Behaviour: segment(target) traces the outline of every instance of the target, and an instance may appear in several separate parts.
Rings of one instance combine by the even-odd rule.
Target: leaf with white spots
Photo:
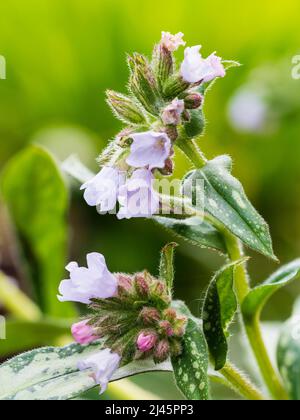
[[[217,273],[209,285],[206,295],[203,306],[202,316],[204,333],[208,344],[209,350],[215,366],[215,370],[221,370],[226,364],[228,352],[228,329],[233,320],[237,310],[237,299],[234,290],[234,274],[236,267],[245,260],[228,265]]]
[[[67,400],[75,398],[84,392],[97,386],[91,376],[92,371],[87,371],[79,372],[77,366],[79,361],[96,353],[101,349],[101,343],[97,342],[85,347],[75,344],[62,348],[44,348],[25,353],[12,359],[0,366],[0,400]],[[172,365],[167,362],[156,366],[152,360],[145,360],[147,361],[134,362],[119,369],[113,376],[112,381],[114,381],[135,375],[141,373],[153,371],[172,371]]]
[[[251,322],[254,317],[259,317],[261,312],[265,305],[275,292],[286,286],[295,280],[300,277],[300,259],[298,259],[282,267],[271,276],[264,282],[252,290],[246,297],[243,303],[242,308],[243,314],[246,321]]]
[[[204,335],[201,327],[198,323],[191,319],[189,319],[182,345],[183,346],[182,353],[179,357],[171,359],[174,371],[175,380],[178,387],[185,397],[189,400],[208,400],[209,398],[208,369],[209,361],[208,351]]]
[[[277,360],[279,369],[285,386],[292,400],[300,401],[300,306],[298,301],[291,319],[283,327],[277,350]]]
[[[258,213],[249,201],[241,184],[238,180],[231,175],[232,165],[232,159],[228,156],[220,156],[213,160],[208,162],[202,169],[191,172],[184,181],[186,189],[193,187],[194,197],[199,196],[199,193],[204,193],[205,201],[204,205],[205,211],[219,221],[244,243],[251,248],[270,258],[275,259],[268,225]]]
[[[227,252],[226,246],[223,238],[221,234],[211,225],[207,222],[197,217],[193,217],[181,220],[177,219],[168,218],[160,217],[155,217],[154,220],[177,236],[185,240],[194,245],[202,248],[206,248],[211,249],[217,251],[222,254],[226,254]]]

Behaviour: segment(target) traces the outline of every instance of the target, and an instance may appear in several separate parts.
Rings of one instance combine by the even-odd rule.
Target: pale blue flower
[[[78,369],[82,371],[92,369],[92,376],[96,383],[100,385],[101,389],[99,394],[103,394],[106,390],[109,383],[113,375],[118,368],[120,364],[121,358],[118,354],[112,353],[110,349],[105,349],[97,353],[78,363]]]
[[[125,175],[117,169],[112,167],[104,167],[96,176],[87,182],[83,186],[82,184],[81,190],[85,190],[84,197],[88,205],[93,206],[99,206],[100,212],[108,212],[114,209],[116,205],[118,193],[120,186],[124,183],[125,179]]]
[[[117,279],[109,272],[103,255],[96,253],[87,254],[87,262],[88,268],[83,267],[79,267],[77,263],[75,262],[70,263],[66,268],[70,273],[70,279],[62,281],[59,288],[59,294],[58,299],[62,302],[68,301],[86,304],[90,304],[92,298],[98,298],[103,299],[113,297],[117,291]]]
[[[171,146],[171,141],[166,133],[162,133],[151,131],[148,132],[138,133],[131,135],[133,142],[131,146],[130,154],[127,159],[127,164],[133,167],[138,168],[149,167],[149,169],[160,168],[164,168],[166,160],[170,156],[172,144]]]
[[[211,54],[208,58],[204,59],[200,53],[201,46],[193,46],[195,47],[185,48],[185,57],[183,62],[181,66],[181,75],[184,80],[189,83],[195,83],[202,82],[206,83],[211,81],[218,77],[223,77],[227,74],[223,65],[221,58],[217,57],[215,53]]]
[[[151,171],[146,169],[135,170],[132,176],[120,190],[119,201],[121,207],[117,217],[120,219],[128,219],[136,217],[144,217],[149,218],[159,210],[159,198],[158,194],[153,187],[154,177]]]

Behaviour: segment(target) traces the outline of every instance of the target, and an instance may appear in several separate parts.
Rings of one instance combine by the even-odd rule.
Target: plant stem
[[[265,382],[272,396],[277,400],[285,400],[289,399],[278,374],[273,366],[264,343],[258,318],[250,323],[242,317],[248,338]],[[234,236],[226,227],[218,224],[214,226],[224,235],[230,259],[233,262],[241,260],[244,256],[243,247],[239,239]],[[245,263],[236,268],[235,277],[235,285],[238,301],[241,309],[244,300],[250,290],[249,277]],[[200,169],[206,164],[207,160],[198,146],[195,141],[190,141],[183,139],[177,144],[181,149],[193,163],[196,168]]]
[[[259,319],[256,319],[250,322],[243,317],[244,324],[248,338],[264,380],[273,398],[277,400],[289,400],[287,393],[284,388],[278,374],[272,364],[263,340]],[[246,265],[244,264],[236,268],[235,277],[235,287],[240,307],[241,309],[244,299],[250,290],[249,281]],[[225,236],[230,259],[234,262],[239,260],[244,257],[243,248],[239,240],[228,231]]]
[[[197,169],[201,169],[207,162],[207,160],[202,152],[198,146],[195,140],[188,139],[184,138],[180,138],[176,144],[185,154],[194,165]]]
[[[16,286],[12,282],[4,273],[0,272],[0,302],[2,302],[8,311],[17,318],[24,320],[31,321],[35,321],[41,319],[42,315],[38,307]]]
[[[236,367],[229,363],[228,362],[220,372],[227,380],[230,384],[233,390],[245,398],[249,400],[258,401],[267,400],[258,389],[251,383],[249,379],[244,376]]]
[[[253,351],[255,355],[260,369],[266,384],[272,396],[277,400],[289,400],[289,396],[283,386],[280,378],[278,374],[274,368],[271,361],[266,347],[263,338],[259,320],[255,319],[250,323],[245,322],[245,326],[248,338],[251,344]]]

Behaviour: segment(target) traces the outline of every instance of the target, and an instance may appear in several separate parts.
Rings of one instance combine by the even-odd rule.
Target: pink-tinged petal
[[[168,136],[164,133],[159,133],[151,131],[147,132],[134,134],[131,137],[133,141],[131,147],[130,154],[126,160],[127,164],[135,168],[139,168],[148,167],[151,169],[156,168],[162,168],[165,166],[165,162],[170,155],[172,146],[171,141]]]
[[[218,77],[223,77],[227,74],[223,65],[221,58],[217,57],[215,53],[211,54],[208,58],[204,59],[200,53],[201,46],[195,46],[190,48],[186,48],[185,53],[185,57],[183,62],[181,66],[181,75],[184,80],[189,83],[193,83],[204,82],[206,83],[211,81]]]
[[[94,334],[94,329],[90,326],[88,324],[89,320],[85,320],[75,324],[71,327],[71,331],[74,339],[78,344],[85,345],[91,344],[93,342],[99,339],[99,337],[95,335]]]
[[[137,341],[137,345],[138,349],[142,352],[147,352],[153,349],[155,346],[158,340],[157,334],[154,332],[150,332],[148,333],[141,333],[138,337]]]
[[[109,382],[112,378],[113,375],[119,367],[121,359],[119,355],[115,353],[112,353],[109,349],[105,349],[96,354],[91,356],[84,360],[78,363],[78,369],[82,371],[89,370],[91,369],[93,373],[93,377],[96,383],[100,385],[101,389],[99,394],[103,394],[106,390]]]
[[[180,46],[185,46],[186,44],[183,40],[184,34],[180,32],[174,35],[168,32],[162,32],[162,34],[161,45],[167,49],[168,51],[173,52],[177,51]]]
[[[183,100],[176,99],[172,101],[172,103],[165,108],[162,114],[162,119],[164,124],[167,125],[176,125],[180,124],[181,120],[182,113],[183,113],[185,109],[184,100]]]

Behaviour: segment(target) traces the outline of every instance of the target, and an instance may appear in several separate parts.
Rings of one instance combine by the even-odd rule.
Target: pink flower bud
[[[204,99],[202,95],[198,93],[194,92],[196,93],[191,93],[186,96],[184,100],[186,110],[187,109],[195,109],[199,108],[202,104]]]
[[[148,276],[141,274],[137,274],[135,278],[135,286],[138,294],[143,298],[148,298],[150,289],[149,285],[146,278]]]
[[[146,325],[150,325],[154,324],[160,320],[160,314],[158,310],[156,308],[144,307],[141,312],[140,314],[140,318],[142,322]]]
[[[138,349],[142,352],[147,352],[153,349],[157,342],[157,334],[154,332],[150,332],[146,333],[144,332],[140,334],[137,340],[137,345]]]
[[[159,325],[162,330],[168,337],[172,337],[174,335],[174,331],[170,322],[165,320],[160,322]]]
[[[71,330],[74,340],[79,344],[83,345],[87,345],[99,339],[99,337],[95,336],[94,333],[94,329],[90,326],[88,324],[89,320],[85,320],[75,324],[72,326]]]
[[[154,359],[155,363],[161,363],[167,360],[170,354],[170,347],[169,343],[167,339],[163,339],[165,340],[160,340],[155,349],[154,355]]]
[[[120,274],[116,274],[116,277],[118,281],[118,286],[119,290],[129,292],[132,288],[132,278],[128,275],[118,273]]]

